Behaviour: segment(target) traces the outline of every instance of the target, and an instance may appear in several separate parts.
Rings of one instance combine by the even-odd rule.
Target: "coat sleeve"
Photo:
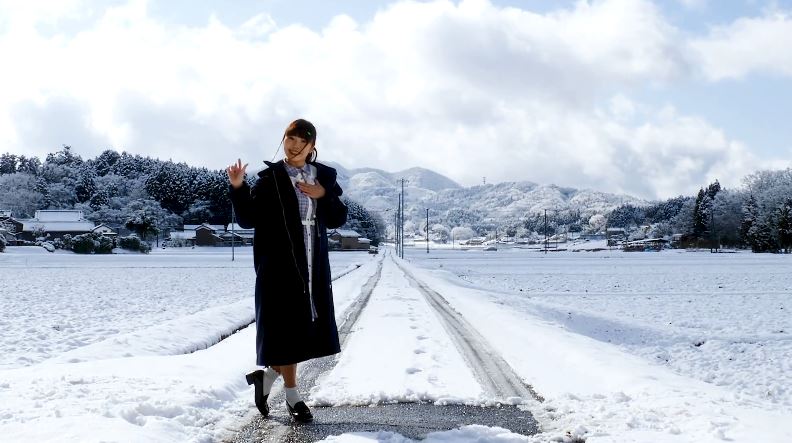
[[[260,214],[258,202],[258,192],[260,189],[262,179],[260,177],[252,189],[245,180],[240,187],[235,189],[232,185],[228,184],[229,194],[236,217],[236,221],[240,227],[247,229],[255,228],[259,222]]]
[[[338,228],[346,223],[348,210],[346,205],[341,201],[340,197],[343,192],[333,176],[331,185],[325,187],[325,194],[322,198],[318,199],[317,208],[317,217],[321,218],[327,228],[332,229]]]

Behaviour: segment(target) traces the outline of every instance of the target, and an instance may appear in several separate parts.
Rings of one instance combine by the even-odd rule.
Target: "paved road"
[[[274,393],[270,399],[271,413],[266,419],[258,414],[251,400],[250,422],[241,429],[230,442],[311,442],[348,432],[375,431],[392,431],[413,439],[423,439],[428,433],[449,430],[470,424],[477,424],[502,427],[523,435],[539,433],[538,424],[529,411],[522,410],[515,406],[484,407],[459,405],[437,406],[433,404],[406,403],[361,407],[313,407],[314,423],[303,425],[294,424],[286,412],[283,390]],[[488,396],[503,399],[519,397],[525,399],[543,400],[532,388],[524,383],[476,330],[439,294],[399,265],[407,280],[425,296]],[[345,319],[338,330],[343,347],[379,280],[384,260],[395,260],[387,250],[380,256],[377,270],[363,287],[358,298],[341,318]],[[331,370],[336,362],[335,355],[301,364],[299,368],[301,390],[308,391],[315,383],[319,375]]]

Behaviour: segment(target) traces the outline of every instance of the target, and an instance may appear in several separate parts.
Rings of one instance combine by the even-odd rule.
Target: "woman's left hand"
[[[325,189],[318,182],[312,185],[302,182],[298,182],[297,185],[300,190],[305,194],[314,199],[319,199],[325,195]]]

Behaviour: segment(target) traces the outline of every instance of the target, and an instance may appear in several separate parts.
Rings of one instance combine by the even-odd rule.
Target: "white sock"
[[[264,395],[269,395],[269,394],[274,383],[280,375],[277,371],[270,367],[264,368],[263,383],[263,391]]]
[[[302,401],[299,393],[296,387],[290,388],[285,386],[286,399],[290,406],[294,407],[296,403]]]

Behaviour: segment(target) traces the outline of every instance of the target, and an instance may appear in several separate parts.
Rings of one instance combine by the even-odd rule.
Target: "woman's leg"
[[[290,388],[296,387],[297,377],[297,364],[293,364],[291,365],[286,365],[277,367],[278,372],[282,374],[284,381],[285,387]]]
[[[297,369],[297,364],[293,364],[291,365],[271,366],[273,369],[283,376],[284,380],[285,387],[290,387],[288,388],[296,387]]]

